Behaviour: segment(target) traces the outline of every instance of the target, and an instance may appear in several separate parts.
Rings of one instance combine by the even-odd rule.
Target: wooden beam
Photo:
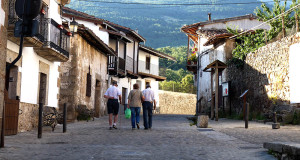
[[[216,65],[215,80],[215,86],[216,84],[215,89],[215,121],[218,121],[218,114],[219,98],[219,92],[218,94],[219,90],[219,75],[218,62]]]
[[[213,95],[213,73],[211,70],[211,120],[213,120],[214,116],[214,100],[215,102]]]

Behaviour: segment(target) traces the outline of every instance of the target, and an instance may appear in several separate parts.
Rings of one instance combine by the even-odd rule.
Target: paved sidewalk
[[[15,136],[7,136],[5,140],[5,148],[0,150],[0,160],[17,160],[21,159],[40,160],[53,159],[58,160],[62,159],[67,160],[99,160],[121,160],[125,159],[136,160],[153,159],[157,160],[164,159],[186,159],[191,160],[195,159],[204,160],[263,160],[276,159],[272,156],[267,154],[266,150],[262,148],[261,144],[250,141],[245,137],[237,137],[234,130],[243,133],[242,128],[236,128],[226,129],[227,124],[220,121],[217,123],[211,121],[209,125],[214,129],[198,129],[194,126],[190,126],[188,121],[185,115],[154,115],[153,126],[153,130],[143,130],[141,126],[141,130],[131,130],[130,120],[125,119],[122,114],[118,130],[108,130],[108,117],[102,117],[90,122],[77,122],[68,125],[67,133],[62,133],[62,126],[58,126],[53,133],[49,127],[44,127],[43,138],[37,140],[37,131],[22,133]]]
[[[271,123],[267,123],[267,124],[250,121],[249,122],[249,128],[247,129],[244,128],[245,124],[244,121],[238,120],[219,119],[219,121],[218,122],[210,120],[209,122],[209,126],[213,128],[214,130],[231,136],[249,143],[258,144],[262,146],[264,142],[290,142],[299,143],[300,145],[300,126],[298,125],[290,125],[280,126],[280,129],[272,129]]]

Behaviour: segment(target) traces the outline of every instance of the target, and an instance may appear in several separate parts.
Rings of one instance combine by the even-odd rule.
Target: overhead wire
[[[256,26],[255,26],[248,30],[242,32],[236,35],[230,37],[228,38],[232,39],[238,36],[248,32],[257,28],[268,23],[273,20],[277,19],[277,18],[281,17],[281,16],[286,14],[299,7],[300,7],[300,3],[298,4],[286,11],[276,16],[271,19],[269,19],[269,20],[262,23]]]
[[[174,3],[152,3],[130,2],[124,2],[120,1],[114,2],[114,1],[96,0],[79,0],[77,1],[91,2],[106,3],[119,4],[136,5],[151,5],[168,6],[192,6],[209,5],[213,5],[211,6],[219,5],[223,5],[238,4],[236,5],[243,4],[249,4],[266,3],[270,3],[275,1],[271,0],[273,1],[268,1],[262,2],[264,1],[247,2],[241,2],[223,3]],[[286,1],[290,1],[292,0],[288,0]]]

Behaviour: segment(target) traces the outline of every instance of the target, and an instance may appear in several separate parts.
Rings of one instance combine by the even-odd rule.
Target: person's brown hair
[[[134,90],[135,89],[139,89],[139,83],[138,85],[137,83],[133,85]]]

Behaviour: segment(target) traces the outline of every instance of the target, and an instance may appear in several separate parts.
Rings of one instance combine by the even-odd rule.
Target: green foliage
[[[257,7],[254,12],[258,17],[258,19],[265,22],[277,16],[286,11],[287,7],[287,0],[284,1],[283,6],[280,0],[274,0],[273,8],[271,10],[264,2],[261,6],[261,8],[259,8]],[[276,37],[282,30],[282,18],[279,18],[272,20],[268,23],[270,24],[271,28],[268,32],[267,35],[268,40],[270,40]],[[284,14],[284,22],[285,28],[292,28],[295,24],[295,17],[291,16],[292,15],[290,14],[294,12],[290,12],[290,13]],[[290,7],[292,7],[299,3],[299,0],[293,0],[293,1]]]
[[[266,42],[271,40],[277,37],[282,30],[282,18],[278,18],[273,20],[272,19],[277,16],[286,11],[287,5],[287,1],[285,0],[283,4],[281,0],[274,0],[273,8],[272,9],[264,3],[261,6],[261,8],[257,7],[254,12],[258,17],[258,19],[265,22],[271,19],[270,23],[271,28],[268,32],[261,29],[259,29],[252,33],[247,33],[242,35],[238,35],[239,31],[231,28],[227,28],[228,32],[237,35],[236,42],[236,47],[233,51],[233,59],[228,63],[233,63],[239,68],[243,68],[243,62],[246,58],[247,54],[253,52],[259,48],[265,45]],[[295,25],[295,17],[291,16],[291,13],[288,13],[283,16],[284,18],[284,24],[286,29],[291,28]],[[293,7],[298,4],[300,0],[293,0],[293,1],[290,7]],[[297,9],[294,13],[300,13]]]
[[[89,115],[84,114],[80,114],[77,116],[77,120],[80,121],[88,121],[92,119],[93,118]]]
[[[178,92],[189,93],[194,93],[196,92],[196,88],[194,85],[193,75],[188,71],[186,69],[186,55],[187,47],[172,47],[168,46],[169,47],[167,47],[160,48],[156,49],[171,56],[175,57],[177,61],[176,62],[165,59],[160,59],[160,75],[166,77],[168,81],[160,82],[158,87],[162,90]]]
[[[161,68],[170,69],[174,70],[185,69],[186,67],[187,48],[186,46],[174,47],[166,46],[168,47],[158,48],[157,50],[167,54],[175,58],[176,58],[176,62],[165,59],[160,59],[159,63]]]
[[[197,123],[197,116],[192,116],[194,117],[187,117],[187,119],[191,121],[190,124],[190,126],[196,125]]]
[[[248,53],[252,52],[265,45],[265,38],[264,30],[263,30],[259,29],[261,30],[256,30],[255,33],[247,33],[241,36],[238,36],[236,39],[236,47],[233,51],[233,58],[236,59],[242,60],[243,61],[245,60]],[[228,27],[227,29],[229,33],[231,33],[235,35],[237,35],[240,33],[236,30],[234,30]],[[237,60],[235,61],[238,62]],[[235,62],[234,60],[233,62]]]

